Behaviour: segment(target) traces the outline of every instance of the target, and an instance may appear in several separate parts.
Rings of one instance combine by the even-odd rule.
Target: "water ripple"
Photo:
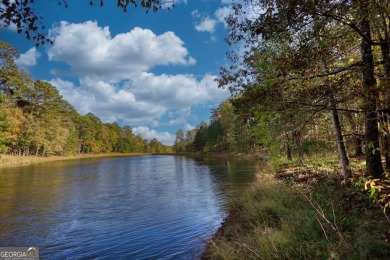
[[[232,165],[225,162],[216,161],[212,163],[194,160],[186,157],[162,156],[144,156],[137,157],[94,159],[37,165],[30,167],[13,168],[8,171],[0,169],[0,180],[8,180],[0,183],[0,245],[5,246],[40,246],[41,258],[48,259],[169,259],[193,259],[203,251],[203,243],[219,226],[224,216],[223,203],[226,193],[223,189],[236,179],[242,182],[243,178],[235,176]],[[247,182],[251,181],[254,175],[253,167],[236,167],[240,175],[247,175]]]

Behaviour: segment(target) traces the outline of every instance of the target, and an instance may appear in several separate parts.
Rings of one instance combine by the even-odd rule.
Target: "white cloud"
[[[96,115],[101,118],[103,122],[123,121],[131,125],[139,125],[146,124],[157,125],[156,120],[160,119],[164,114],[168,113],[170,120],[167,124],[176,125],[187,122],[192,113],[185,113],[192,105],[211,104],[217,104],[226,99],[229,95],[227,90],[218,89],[215,81],[215,77],[211,75],[206,75],[199,80],[192,75],[156,75],[144,72],[131,80],[122,83],[114,84],[88,77],[84,77],[79,80],[79,87],[71,82],[57,78],[50,81],[52,85],[56,86],[62,96],[67,100],[82,114],[92,112]]]
[[[183,107],[185,108],[178,109],[174,111],[169,112],[168,115],[169,118],[168,125],[174,126],[183,125],[188,125],[187,119],[191,116],[191,108],[189,107]]]
[[[225,90],[218,89],[217,84],[215,81],[215,76],[210,75],[206,75],[199,80],[192,75],[187,74],[171,75],[164,74],[160,75],[156,75],[146,72],[134,77],[134,78],[127,83],[132,92],[139,98],[143,100],[152,102],[156,104],[166,104],[167,107],[172,108],[185,107],[197,104],[212,103],[218,103],[227,98],[228,92]]]
[[[162,4],[160,5],[162,9],[171,9],[178,5],[179,4],[184,3],[186,5],[188,4],[188,0],[176,0],[172,1],[165,1],[159,2]]]
[[[96,81],[89,78],[80,79],[80,86],[76,86],[71,82],[57,78],[50,81],[52,85],[56,86],[62,96],[77,109],[79,113],[84,114],[91,112],[101,118],[103,122],[111,122],[123,120],[126,123],[131,125],[141,123],[152,123],[154,118],[159,118],[168,110],[163,106],[137,99],[135,95],[131,91],[119,88],[112,84],[102,81]]]
[[[232,12],[231,6],[226,6],[219,8],[215,11],[214,16],[214,18],[210,18],[209,16],[202,16],[197,9],[191,12],[192,17],[193,17],[198,20],[199,20],[195,25],[195,30],[199,31],[200,32],[207,32],[211,34],[210,39],[212,42],[216,42],[216,37],[214,33],[218,24],[221,23],[225,26],[226,29],[227,25],[227,22],[226,24],[225,18],[229,16]]]
[[[218,8],[215,13],[215,17],[217,18],[218,22],[223,23],[226,29],[227,25],[225,19],[227,17],[232,13],[232,11],[231,7],[226,6],[224,7]]]
[[[224,4],[231,4],[235,1],[233,0],[221,0],[221,3]]]
[[[195,25],[195,28],[197,31],[204,32],[214,33],[215,32],[215,28],[217,24],[217,22],[216,20],[209,17],[204,17],[199,23]]]
[[[16,59],[15,60],[16,65],[24,67],[28,67],[35,66],[37,62],[37,60],[41,55],[37,50],[35,47],[31,47],[26,53],[22,54]]]
[[[133,74],[149,70],[155,66],[164,65],[192,65],[196,62],[194,58],[190,57],[188,51],[184,46],[184,42],[172,32],[166,32],[158,36],[150,30],[137,27],[129,32],[120,34],[112,37],[108,27],[100,28],[96,22],[88,21],[84,23],[76,24],[65,22],[61,22],[60,26],[50,31],[50,35],[54,38],[54,44],[49,48],[48,52],[49,60],[62,61],[70,65],[72,72],[78,75],[83,76],[95,77],[106,81],[115,82],[125,79],[131,78]]]
[[[200,15],[198,9],[195,9],[195,10],[191,12],[192,17],[196,18],[200,18]]]
[[[57,87],[61,95],[73,105],[80,114],[93,113],[105,122],[122,122],[137,130],[144,138],[155,137],[162,142],[168,144],[174,141],[169,133],[160,133],[150,128],[165,125],[185,126],[187,130],[192,127],[189,121],[194,119],[191,110],[192,106],[215,106],[230,96],[228,90],[218,89],[215,76],[207,74],[199,77],[189,74],[181,74],[173,75],[165,74],[157,75],[148,71],[152,68],[161,65],[182,65],[186,66],[195,64],[195,59],[190,56],[182,41],[172,32],[168,32],[158,35],[147,29],[135,28],[129,32],[111,36],[110,32],[108,27],[99,27],[96,22],[89,21],[81,24],[71,24],[63,21],[60,26],[50,32],[54,39],[54,44],[48,48],[49,59],[63,62],[70,66],[70,71],[57,72],[57,77],[52,79],[50,83]],[[74,76],[75,80],[69,81],[62,79],[60,75]]]
[[[149,140],[155,138],[165,145],[172,145],[174,142],[176,137],[168,132],[158,132],[145,126],[138,126],[140,127],[136,127],[132,128],[134,134],[139,134],[144,138]]]
[[[185,130],[189,131],[194,129],[196,127],[194,126],[193,126],[187,123],[187,125],[186,123],[184,127],[185,129]]]
[[[15,32],[16,34],[18,27],[17,29],[17,25],[16,24],[11,22],[9,25],[6,25],[2,20],[0,23],[0,28],[2,28],[3,27],[12,32]]]

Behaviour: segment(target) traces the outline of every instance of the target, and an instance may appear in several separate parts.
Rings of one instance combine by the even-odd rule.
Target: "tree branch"
[[[289,75],[287,74],[283,74],[278,76],[284,76],[288,77],[287,80],[305,80],[317,78],[325,77],[338,74],[339,73],[346,71],[352,68],[362,66],[362,61],[358,61],[345,67],[340,68],[333,71],[331,71],[327,73],[318,74],[307,77],[289,77]],[[374,66],[381,65],[385,63],[383,61],[379,61],[374,63]]]
[[[337,108],[335,109],[323,104],[313,104],[296,101],[292,101],[286,100],[288,101],[282,101],[288,104],[293,104],[305,106],[312,107],[316,107],[328,110],[332,110],[345,112],[354,113],[362,113],[366,112],[363,110],[345,109],[341,108]],[[388,110],[390,111],[390,109],[385,109]]]

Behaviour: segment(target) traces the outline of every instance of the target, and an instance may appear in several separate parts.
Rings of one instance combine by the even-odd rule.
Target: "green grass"
[[[356,201],[350,197],[348,188],[341,188],[330,178],[322,180],[320,184],[311,189],[306,189],[291,186],[276,180],[273,176],[264,175],[254,187],[231,202],[229,210],[230,216],[220,231],[210,243],[205,258],[212,259],[390,259],[390,246],[385,240],[386,231],[389,230],[389,224],[379,210],[373,208],[369,201]]]

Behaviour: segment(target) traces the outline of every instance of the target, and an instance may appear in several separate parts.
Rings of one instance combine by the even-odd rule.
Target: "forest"
[[[283,152],[288,159],[294,156],[301,158],[312,149],[337,149],[344,179],[350,178],[351,174],[349,156],[359,157],[365,153],[366,161],[366,175],[378,178],[385,178],[385,172],[390,169],[389,111],[390,97],[390,10],[388,1],[251,1],[234,5],[233,12],[226,20],[229,27],[229,34],[226,40],[228,44],[235,47],[228,55],[231,64],[220,69],[219,87],[228,88],[233,95],[212,112],[210,123],[201,123],[196,128],[184,134],[183,129],[177,132],[174,149],[179,152],[186,151],[246,151],[263,146],[272,154],[279,155]]]
[[[173,150],[179,153],[194,152],[234,153],[257,152],[265,149],[270,160],[284,158],[288,161],[295,160],[302,166],[320,157],[331,162],[336,154],[338,161],[333,171],[344,183],[351,182],[371,192],[370,198],[382,205],[386,214],[389,206],[390,188],[388,177],[390,166],[389,114],[390,104],[390,7],[388,1],[249,1],[234,5],[232,14],[226,19],[230,31],[225,41],[234,48],[228,54],[230,64],[220,69],[219,87],[230,89],[231,97],[213,110],[209,123],[202,122],[195,129],[185,132],[181,129],[177,132]]]
[[[33,79],[26,71],[17,67],[14,60],[19,54],[17,50],[5,42],[0,42],[0,152],[13,155],[34,155],[41,156],[87,154],[110,153],[157,153],[166,152],[170,149],[156,139],[146,140],[139,135],[134,134],[130,126],[121,126],[117,123],[102,123],[100,119],[92,113],[81,115],[65,100],[61,96],[56,88],[47,82]]]
[[[177,132],[173,149],[178,152],[257,153],[264,149],[271,168],[272,178],[262,174],[255,187],[232,201],[227,222],[210,244],[211,249],[204,259],[387,259],[389,255],[389,240],[388,233],[390,197],[389,171],[390,163],[389,114],[390,110],[390,1],[277,1],[259,0],[234,3],[232,13],[225,19],[230,33],[225,40],[233,49],[226,54],[230,63],[220,69],[219,87],[230,89],[231,97],[213,111],[209,123],[202,122],[194,130]]]

